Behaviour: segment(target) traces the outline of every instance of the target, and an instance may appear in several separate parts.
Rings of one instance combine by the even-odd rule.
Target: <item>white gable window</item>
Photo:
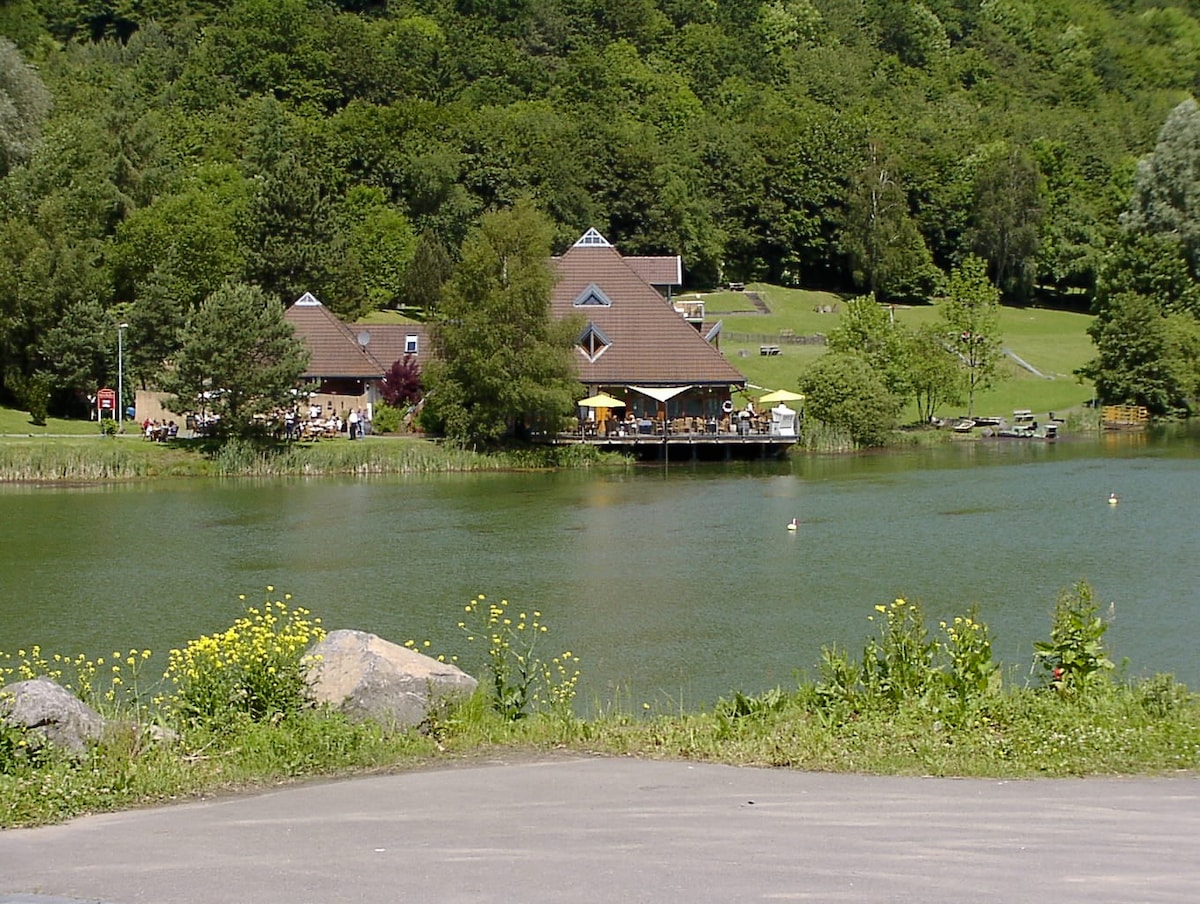
[[[413,334],[406,335],[404,350],[405,354],[409,354],[414,355],[418,354],[418,335]]]
[[[580,336],[577,342],[577,346],[587,359],[592,362],[598,359],[611,344],[611,342],[601,329],[593,323],[589,323]]]
[[[591,283],[574,299],[573,304],[576,307],[593,306],[611,306],[611,300],[595,283]]]
[[[589,228],[575,243],[575,247],[611,247],[611,244],[594,228]]]

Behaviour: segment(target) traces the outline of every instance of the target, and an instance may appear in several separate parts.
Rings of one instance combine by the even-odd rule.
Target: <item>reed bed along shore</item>
[[[355,442],[335,440],[317,443],[263,443],[241,440],[219,443],[201,440],[181,440],[160,445],[132,438],[91,437],[44,437],[0,441],[0,482],[97,482],[169,477],[250,477],[443,473],[569,466],[578,467],[603,460],[589,450],[515,449],[493,454],[454,448],[420,438],[373,438]]]

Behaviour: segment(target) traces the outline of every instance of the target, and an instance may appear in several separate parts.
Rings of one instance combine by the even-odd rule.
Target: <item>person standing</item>
[[[351,408],[348,418],[348,438],[353,441],[358,435],[360,423],[359,418],[359,414],[357,409]]]

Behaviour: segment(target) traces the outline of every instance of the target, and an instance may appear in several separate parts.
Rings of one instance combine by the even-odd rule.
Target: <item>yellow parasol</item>
[[[771,392],[763,396],[759,399],[759,403],[767,405],[778,403],[801,401],[805,399],[805,395],[784,389],[780,389]]]
[[[576,402],[579,406],[593,408],[608,408],[625,407],[625,403],[622,401],[604,393],[601,393]]]

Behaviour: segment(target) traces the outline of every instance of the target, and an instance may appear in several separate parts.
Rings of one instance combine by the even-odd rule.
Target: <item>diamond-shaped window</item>
[[[589,323],[578,339],[578,347],[588,360],[594,362],[611,345],[611,341],[596,324]]]

